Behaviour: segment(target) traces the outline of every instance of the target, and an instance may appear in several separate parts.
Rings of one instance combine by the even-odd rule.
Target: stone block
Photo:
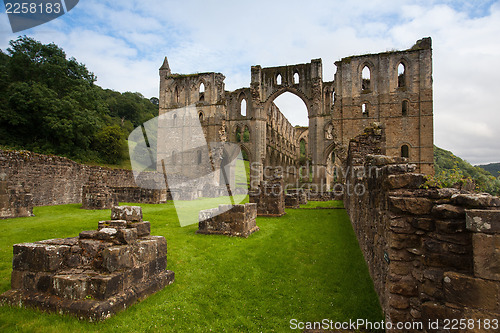
[[[103,221],[99,221],[98,224],[98,228],[99,230],[105,228],[116,228],[114,229],[126,228],[127,226],[127,221],[125,220],[107,220]]]
[[[442,205],[437,205],[432,209],[432,213],[437,216],[441,218],[458,219],[463,219],[465,216],[465,209],[462,207],[457,206],[448,204],[440,204]]]
[[[102,252],[102,261],[103,259],[102,267],[108,272],[112,273],[118,270],[134,267],[135,259],[133,253],[132,247],[128,245],[122,246],[114,246],[105,248]]]
[[[55,271],[59,269],[63,266],[65,256],[70,250],[70,246],[62,245],[55,245],[31,243],[14,244],[13,269],[22,270],[27,270],[35,272],[44,271]]]
[[[87,293],[93,297],[98,300],[104,300],[118,293],[122,292],[124,287],[123,282],[123,273],[116,273],[112,274],[102,274],[94,276],[88,278],[88,289]]]
[[[389,197],[389,201],[390,205],[392,211],[409,213],[416,215],[425,215],[430,214],[433,207],[433,202],[426,198],[399,197]]]
[[[88,286],[89,278],[84,274],[77,274],[79,273],[71,274],[72,273],[67,274],[61,273],[62,274],[57,274],[52,277],[52,285],[51,292],[55,295],[63,298],[72,300],[83,299],[89,294],[89,290]]]
[[[418,293],[418,289],[417,282],[413,279],[409,277],[404,277],[399,281],[390,283],[388,288],[391,293],[409,297],[412,296],[416,296]]]
[[[475,209],[473,210],[466,210],[466,226],[468,230],[475,232],[489,233],[492,234],[496,233],[500,234],[500,210],[479,210]]]
[[[136,242],[137,240],[138,234],[137,229],[133,228],[130,228],[126,229],[118,229],[117,234],[117,239],[120,243],[125,244],[132,244]]]
[[[405,174],[390,175],[386,178],[385,182],[385,186],[390,189],[398,189],[402,188],[415,189],[419,189],[425,181],[425,177],[423,174],[407,173],[403,173]]]
[[[142,212],[142,208],[139,206],[114,206],[111,210],[111,219],[114,220],[124,220],[134,222],[141,222],[143,217]]]
[[[461,307],[469,307],[478,309],[493,310],[498,310],[499,308],[500,282],[496,281],[490,281],[454,272],[445,272],[443,279],[444,293],[445,301],[451,303],[459,305]]]
[[[500,234],[491,235],[482,233],[475,233],[472,237],[473,242],[474,270],[474,276],[482,278],[492,280],[500,281]]]
[[[469,208],[496,207],[500,207],[500,198],[484,193],[479,194],[456,194],[452,196],[452,200],[455,204],[463,206]]]

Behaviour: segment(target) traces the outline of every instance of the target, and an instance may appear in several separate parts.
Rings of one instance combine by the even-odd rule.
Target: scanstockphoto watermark
[[[79,0],[4,0],[5,8],[13,33],[32,28],[39,25],[46,23],[59,17],[65,14],[74,8],[78,4]]]
[[[258,162],[252,162],[250,165],[251,172],[256,173],[262,170],[264,179],[271,177],[275,173],[290,175],[294,175],[295,181],[291,182],[287,182],[284,188],[277,187],[273,189],[273,194],[278,195],[293,189],[303,189],[313,193],[321,195],[331,193],[335,196],[363,196],[366,192],[366,188],[364,184],[359,182],[355,183],[351,183],[350,179],[359,179],[373,176],[378,177],[381,169],[374,166],[367,167],[363,166],[347,167],[336,166],[331,170],[324,166],[316,166],[313,168],[308,161],[305,165],[297,166],[292,165],[284,167],[280,166],[265,166]],[[303,181],[304,178],[309,179],[314,179],[316,174],[324,175],[329,173],[334,182],[327,183],[323,177],[318,183]],[[252,179],[249,186],[254,189],[254,193],[260,194],[260,179]],[[341,182],[341,179],[346,180]]]

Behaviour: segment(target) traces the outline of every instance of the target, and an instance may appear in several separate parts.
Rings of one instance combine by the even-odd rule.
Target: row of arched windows
[[[404,116],[408,116],[409,110],[409,104],[408,100],[403,100],[401,106],[401,115]],[[369,108],[369,103],[366,102],[361,105],[361,110],[363,118],[364,117],[369,117],[370,107]]]
[[[361,85],[362,91],[367,92],[371,90],[372,89],[371,84],[371,71],[369,66],[368,65],[364,65],[364,66],[361,73]],[[404,63],[400,62],[397,67],[397,73],[398,83],[397,87],[400,88],[406,87],[406,67]]]
[[[295,71],[293,75],[293,84],[299,84],[300,78],[298,71]],[[278,85],[282,85],[282,77],[280,73],[278,73],[275,78],[275,83]]]

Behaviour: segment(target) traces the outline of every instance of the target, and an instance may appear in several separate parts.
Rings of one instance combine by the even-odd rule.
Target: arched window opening
[[[409,149],[408,145],[403,145],[401,148],[401,157],[408,158],[409,158]]]
[[[235,138],[236,142],[241,142],[241,131],[239,127],[237,127],[235,133]]]
[[[201,150],[197,150],[197,163],[199,166],[202,162],[202,154]]]
[[[294,84],[298,84],[300,79],[298,72],[295,72],[293,76],[293,82]]]
[[[173,119],[172,123],[175,128],[177,125],[177,114],[175,114],[173,115]]]
[[[242,141],[245,142],[249,142],[250,140],[250,134],[249,129],[246,125],[243,132],[243,136]]]
[[[178,88],[176,85],[174,92],[175,98],[175,102],[178,103],[179,103],[180,98],[179,97],[179,93]]]
[[[199,120],[201,123],[204,119],[204,117],[203,112],[199,112]]]
[[[405,65],[401,62],[398,66],[398,87],[405,87],[406,85],[406,84]]]
[[[245,117],[247,114],[247,104],[246,99],[242,99],[241,102],[240,107],[240,111],[241,115]]]
[[[177,159],[177,155],[175,151],[172,151],[171,157],[171,161],[172,165],[176,165]]]
[[[281,113],[288,121],[292,126],[308,126],[309,124],[308,112],[307,107],[303,100],[297,95],[293,93],[289,92],[285,92],[277,97],[273,102],[277,108]],[[272,107],[269,109],[277,109]]]
[[[201,83],[199,89],[199,101],[204,101],[205,87],[204,83]]]
[[[371,89],[370,85],[371,81],[371,73],[369,67],[365,65],[362,71],[362,90],[369,90]]]
[[[333,150],[331,154],[331,160],[333,164],[335,161],[335,153]]]
[[[278,74],[276,78],[276,83],[277,85],[281,85],[282,83],[282,79],[281,74]]]
[[[407,116],[408,114],[408,107],[409,109],[408,104],[409,104],[407,100],[404,100],[402,103],[402,116]]]
[[[367,103],[363,103],[362,106],[362,116],[366,118],[369,117],[369,108]]]

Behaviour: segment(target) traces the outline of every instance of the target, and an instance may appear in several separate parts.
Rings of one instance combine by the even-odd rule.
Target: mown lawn
[[[373,321],[382,321],[382,313],[360,250],[345,210],[287,210],[287,215],[280,218],[258,218],[257,223],[261,230],[245,239],[195,234],[197,224],[180,228],[172,202],[164,205],[142,205],[144,218],[152,223],[152,234],[165,236],[168,243],[168,268],[176,273],[175,283],[104,322],[90,323],[66,316],[10,307],[0,307],[0,332],[211,332],[289,332],[291,319],[302,321],[319,321],[326,318],[336,321],[363,318]],[[88,211],[79,209],[80,204],[35,208],[35,217],[0,220],[0,293],[10,289],[12,244],[60,237],[76,236],[81,230],[96,229],[98,220],[109,219],[110,211]]]

